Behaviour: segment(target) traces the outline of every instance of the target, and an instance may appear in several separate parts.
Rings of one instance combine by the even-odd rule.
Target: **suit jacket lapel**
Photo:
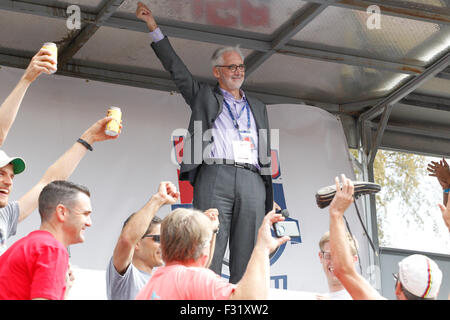
[[[262,125],[261,121],[262,121],[259,115],[258,109],[256,109],[257,102],[253,99],[246,95],[246,98],[247,100],[253,115],[257,128],[258,129],[263,128]]]
[[[219,106],[218,113],[216,115],[216,119],[221,113],[223,109],[223,100],[224,98],[220,90],[218,84],[214,89],[214,94]]]

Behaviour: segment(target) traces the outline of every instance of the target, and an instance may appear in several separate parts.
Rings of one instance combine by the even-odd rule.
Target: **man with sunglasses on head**
[[[180,195],[173,183],[169,182],[161,182],[157,193],[155,193],[142,209],[128,217],[124,223],[123,227],[106,272],[107,296],[109,300],[133,300],[150,279],[153,269],[164,265],[161,253],[160,242],[161,219],[154,214],[164,205],[176,203]],[[217,209],[213,208],[205,211],[205,215],[210,216],[217,217],[218,213]]]
[[[139,1],[136,13],[137,18],[144,21],[149,29],[152,42],[151,46],[165,68],[170,74],[180,92],[192,111],[187,136],[184,140],[184,151],[179,180],[188,180],[194,188],[193,207],[202,210],[213,207],[220,211],[220,230],[218,235],[211,269],[221,276],[223,258],[226,251],[228,239],[230,244],[229,251],[230,282],[237,283],[244,273],[256,241],[258,229],[266,213],[274,208],[271,172],[270,132],[266,105],[259,100],[249,96],[241,89],[245,76],[244,58],[238,47],[227,47],[216,50],[211,59],[213,76],[218,81],[216,86],[197,81],[173,49],[167,37],[163,35],[148,7]]]
[[[109,300],[133,300],[142,287],[147,283],[151,276],[153,268],[158,267],[163,265],[159,242],[160,229],[161,219],[155,216],[156,212],[163,206],[167,204],[173,204],[179,199],[179,193],[173,183],[165,181],[160,183],[158,190],[140,210],[128,217],[124,224],[106,272],[107,296]]]

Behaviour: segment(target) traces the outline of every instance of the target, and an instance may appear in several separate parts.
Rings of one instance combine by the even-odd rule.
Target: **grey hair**
[[[239,44],[235,46],[230,46],[222,47],[216,50],[213,54],[211,58],[211,64],[213,67],[217,65],[223,65],[224,61],[223,60],[223,54],[227,52],[237,52],[241,57],[244,62],[245,57],[240,49],[240,45]]]
[[[204,249],[210,245],[212,234],[212,222],[203,212],[193,209],[181,208],[177,208],[164,218],[161,224],[161,248],[163,260],[167,263],[174,261],[178,261],[182,262],[192,260],[198,260],[201,256]]]

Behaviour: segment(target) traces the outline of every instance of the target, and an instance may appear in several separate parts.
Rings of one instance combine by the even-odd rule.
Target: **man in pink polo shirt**
[[[139,293],[135,299],[141,300],[154,299],[173,300],[188,300],[267,299],[270,280],[270,267],[269,254],[279,246],[288,241],[290,237],[273,238],[270,229],[273,223],[284,219],[283,216],[272,211],[266,215],[259,230],[256,244],[244,275],[237,284],[231,284],[208,268],[213,254],[215,237],[218,230],[218,221],[217,214],[181,208],[173,211],[164,219],[161,225],[161,245],[162,257],[166,264],[156,270],[147,284]]]

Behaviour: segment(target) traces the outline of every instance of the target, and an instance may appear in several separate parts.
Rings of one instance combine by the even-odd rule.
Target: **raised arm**
[[[174,204],[178,199],[180,194],[177,191],[175,185],[170,182],[161,182],[159,186],[158,190],[142,208],[131,217],[129,221],[124,227],[120,235],[113,253],[113,264],[118,273],[123,274],[131,263],[132,261],[135,247],[139,240],[143,237],[156,213],[164,204]]]
[[[450,233],[450,202],[447,202],[446,206],[445,208],[442,204],[438,204],[441,210],[443,219],[445,224],[449,230]]]
[[[4,143],[11,127],[16,117],[25,94],[31,83],[42,73],[50,74],[52,70],[56,70],[55,66],[56,62],[51,59],[51,52],[45,49],[41,49],[32,59],[24,74],[14,89],[0,107],[0,147]]]
[[[344,220],[344,213],[354,200],[353,199],[354,187],[352,181],[342,175],[342,189],[338,177],[335,178],[336,188],[336,194],[329,207],[330,217],[330,249],[332,260],[333,272],[354,300],[373,300],[384,299],[361,275],[356,272],[354,265],[354,260],[349,247],[346,232]]]
[[[276,214],[274,210],[273,210],[266,215],[258,232],[257,241],[249,261],[245,272],[242,278],[238,283],[235,290],[229,298],[233,300],[263,300],[268,298],[268,292],[270,285],[270,261],[269,256],[272,251],[289,240],[290,238],[286,236],[279,238],[273,238],[271,234],[271,227],[275,222],[284,220],[284,217],[280,214]]]
[[[192,100],[200,88],[200,83],[194,79],[191,73],[173,49],[169,41],[165,36],[160,41],[154,42],[151,45],[157,56],[161,62],[165,70],[169,72],[172,79],[188,105],[191,105]],[[146,5],[139,1],[136,11],[136,17],[145,22],[150,32],[154,32],[159,28],[150,9]]]
[[[60,158],[47,169],[40,181],[23,196],[19,199],[19,206],[20,212],[19,217],[19,221],[23,220],[37,208],[39,195],[43,188],[49,183],[56,180],[65,180],[71,175],[87,152],[87,148],[83,145],[81,143],[75,142]],[[109,136],[104,133],[107,122],[113,118],[110,117],[106,117],[99,120],[83,133],[81,137],[86,142],[91,145],[96,142],[118,138],[119,135],[115,136]]]
[[[448,190],[450,187],[450,169],[448,164],[444,158],[438,162],[432,161],[428,164],[427,169],[430,173],[429,172],[429,176],[433,176],[437,178],[443,190],[443,201],[444,207],[447,203],[448,199],[448,194],[449,196]]]

